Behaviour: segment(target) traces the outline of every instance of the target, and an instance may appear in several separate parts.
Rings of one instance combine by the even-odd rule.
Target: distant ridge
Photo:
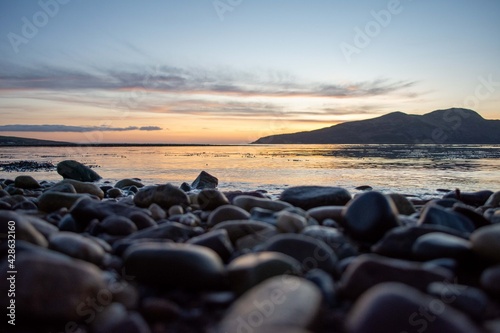
[[[268,136],[259,139],[252,144],[420,144],[500,144],[500,120],[486,120],[476,112],[468,109],[456,108],[438,110],[422,115],[411,115],[400,112],[394,112],[372,119],[348,122],[343,123],[326,128],[311,131]]]
[[[35,139],[31,138],[27,138],[7,136],[0,136],[0,146],[74,146],[77,144],[73,143],[56,141],[44,140]]]

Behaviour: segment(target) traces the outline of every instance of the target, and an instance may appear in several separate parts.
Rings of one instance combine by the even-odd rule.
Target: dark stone
[[[451,209],[454,211],[460,214],[461,214],[467,218],[471,221],[472,221],[476,229],[479,228],[486,226],[491,225],[491,222],[486,219],[482,214],[480,214],[473,210],[468,207],[464,207],[463,205],[456,205]]]
[[[494,192],[487,190],[483,191],[473,192],[465,192],[455,191],[445,194],[443,198],[450,198],[458,200],[468,205],[479,207],[484,205],[489,198]]]
[[[157,226],[157,224],[155,220],[144,212],[134,212],[129,215],[129,219],[135,224],[138,230],[146,229],[147,228]]]
[[[370,191],[374,189],[371,186],[367,185],[361,185],[363,186],[358,186],[355,188],[356,190],[365,191]]]
[[[482,289],[494,296],[498,299],[500,299],[500,283],[499,285],[500,277],[500,265],[490,267],[482,272],[480,279],[480,282]]]
[[[100,232],[103,232],[111,235],[124,236],[130,235],[138,230],[136,226],[129,218],[122,216],[107,216],[102,222],[98,224]]]
[[[38,209],[37,205],[30,201],[25,201],[21,202],[12,207],[12,210],[38,210]]]
[[[342,225],[345,229],[347,233],[357,240],[374,243],[383,237],[386,232],[400,225],[397,217],[398,212],[392,201],[386,198],[383,194],[373,191],[362,193],[359,197],[350,202],[344,211]]]
[[[466,217],[460,214],[437,205],[428,205],[424,210],[418,222],[418,225],[422,225],[426,224],[446,226],[457,230],[463,232],[467,232],[471,233],[475,230],[475,226],[473,222]]]
[[[171,243],[167,244],[149,243],[145,243],[132,246],[124,253],[124,266],[127,275],[133,276],[140,282],[167,289],[178,288],[183,288],[192,290],[215,289],[220,288],[223,284],[224,266],[221,259],[214,251],[202,246]]]
[[[155,203],[164,209],[168,210],[171,206],[176,205],[189,205],[189,199],[185,192],[174,186],[170,184],[164,184],[166,185],[152,186],[147,186],[143,188],[135,195],[134,200],[135,205],[139,207],[148,208],[151,204]]]
[[[15,233],[14,233],[16,242],[22,240],[32,243],[41,247],[48,247],[48,242],[46,238],[29,222],[28,218],[23,215],[10,211],[0,211],[0,234],[6,238],[10,227],[10,231],[15,227]],[[9,221],[15,221],[14,225]]]
[[[147,239],[168,239],[172,240],[176,242],[182,242],[187,240],[192,237],[197,236],[197,233],[193,229],[176,222],[172,222],[168,221],[157,226],[153,226],[136,232],[124,238],[124,240]]]
[[[102,263],[105,253],[103,248],[93,240],[71,232],[60,232],[49,238],[49,249],[66,254],[71,257],[90,262],[99,266]]]
[[[201,209],[207,211],[211,211],[221,206],[230,204],[229,202],[222,192],[214,189],[204,189],[197,195],[197,202],[200,208]]]
[[[433,232],[420,236],[413,245],[412,251],[414,258],[421,260],[430,260],[442,258],[451,258],[460,260],[469,259],[471,258],[471,244],[469,241],[459,237],[437,232]]]
[[[222,193],[227,197],[231,204],[233,204],[235,198],[236,198],[243,195],[256,197],[257,198],[268,198],[266,195],[261,192],[255,191],[227,191]]]
[[[269,210],[275,211],[277,212],[287,208],[293,208],[293,206],[287,202],[276,200],[271,200],[267,198],[260,198],[252,196],[246,195],[241,195],[233,199],[233,205],[240,207],[249,212],[256,207]]]
[[[353,260],[342,275],[341,282],[341,290],[342,294],[350,298],[357,298],[367,290],[377,284],[385,282],[400,282],[421,290],[425,291],[431,282],[436,282],[451,281],[453,277],[453,273],[440,267],[426,268],[422,264],[403,260],[386,258],[381,256],[370,254],[365,254],[359,256]]]
[[[91,182],[99,180],[102,178],[94,171],[88,167],[76,161],[72,160],[65,160],[57,164],[57,172],[64,178],[72,179],[85,182]]]
[[[144,187],[144,183],[143,185],[141,182],[134,179],[130,179],[128,177],[127,179],[123,179],[117,182],[114,187],[116,188],[123,189],[127,187],[134,186],[138,188],[140,188]]]
[[[342,232],[336,229],[324,226],[308,226],[303,229],[301,233],[305,235],[322,241],[332,249],[336,254],[339,259],[357,255],[357,251],[347,239]]]
[[[348,315],[346,327],[348,333],[383,332],[416,332],[437,333],[447,332],[466,333],[477,333],[482,332],[468,317],[439,300],[428,296],[411,287],[398,283],[385,283],[374,287],[365,293],[355,304]]]
[[[203,170],[193,182],[190,186],[194,189],[215,189],[218,185],[218,179],[215,177],[204,171]]]
[[[233,253],[233,246],[229,238],[227,231],[223,229],[213,230],[207,233],[192,238],[187,241],[188,244],[192,244],[202,246],[209,248],[219,255],[221,259],[225,262],[227,262]]]
[[[46,212],[53,212],[58,210],[64,208],[70,209],[74,205],[80,200],[87,197],[90,201],[92,197],[86,194],[79,194],[67,193],[59,192],[47,191],[39,197],[38,202],[38,206],[39,210]],[[93,197],[97,200],[92,200],[93,201],[97,201],[98,197]]]
[[[118,188],[110,188],[106,193],[107,197],[112,198],[116,198],[124,196],[123,195],[123,191]]]
[[[184,191],[185,192],[189,192],[193,190],[191,186],[192,185],[187,184],[189,183],[183,182],[180,187],[180,189]]]
[[[347,190],[337,187],[313,186],[298,186],[289,188],[282,192],[280,196],[280,200],[290,203],[294,206],[299,207],[305,210],[308,210],[315,207],[337,205],[342,206],[351,200],[351,195]]]
[[[470,238],[472,245],[472,250],[479,255],[494,262],[500,263],[500,224],[493,224],[493,225],[484,227],[477,230],[473,233]]]
[[[94,219],[101,221],[107,217],[114,215],[123,216],[128,218],[131,214],[136,212],[149,213],[148,210],[138,208],[134,206],[126,205],[121,203],[109,201],[99,201],[83,198],[76,202],[71,208],[70,212],[75,220],[80,224],[84,225],[87,224]]]
[[[32,177],[27,175],[20,175],[15,178],[15,184],[14,182],[15,187],[21,188],[24,189],[36,189],[41,188],[40,184]]]
[[[394,203],[399,214],[406,215],[411,215],[415,213],[416,211],[414,205],[404,196],[400,194],[396,193],[391,193],[386,195],[392,200],[393,204]]]
[[[234,244],[241,238],[248,235],[252,235],[264,230],[276,230],[276,228],[271,225],[267,223],[257,221],[249,220],[233,220],[229,221],[225,221],[217,224],[212,230],[222,229],[226,230],[231,241]]]
[[[342,218],[342,213],[344,209],[344,206],[321,206],[323,207],[319,207],[311,209],[307,211],[308,215],[316,220],[320,223],[323,224],[324,219],[329,219],[335,221],[340,221]]]

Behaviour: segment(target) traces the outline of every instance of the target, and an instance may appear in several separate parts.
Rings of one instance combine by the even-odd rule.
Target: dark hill
[[[42,140],[30,138],[15,137],[9,136],[0,136],[0,146],[72,146],[77,145],[73,143],[54,141],[46,140]]]
[[[348,122],[329,127],[311,131],[269,136],[258,139],[254,144],[412,144],[425,143],[448,144],[500,144],[500,120],[486,120],[477,113],[467,109],[454,108],[434,111],[423,115],[409,115],[402,112],[393,112],[377,118],[359,121]]]

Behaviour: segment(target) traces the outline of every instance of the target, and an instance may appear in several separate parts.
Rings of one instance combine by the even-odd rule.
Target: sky
[[[324,128],[343,122],[372,118],[394,111],[417,114],[453,107],[463,107],[475,110],[488,119],[500,119],[500,0],[166,0],[133,1],[129,0],[19,0],[0,2],[0,135],[6,135],[86,143],[191,143],[238,144],[251,142],[263,136]]]

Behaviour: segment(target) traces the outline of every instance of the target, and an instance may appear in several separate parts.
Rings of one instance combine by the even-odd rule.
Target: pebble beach
[[[217,176],[201,170],[198,177],[180,185],[143,183],[139,178],[125,178],[115,182],[105,182],[95,171],[76,161],[67,160],[56,164],[61,181],[38,179],[30,173],[0,180],[0,243],[2,258],[0,265],[1,306],[6,313],[0,325],[2,332],[156,333],[171,332],[339,332],[344,333],[379,332],[500,332],[500,194],[498,187],[469,192],[465,188],[444,192],[440,198],[422,201],[397,193],[379,193],[368,186],[355,194],[339,186],[292,186],[282,191],[276,200],[263,191],[219,191]]]

